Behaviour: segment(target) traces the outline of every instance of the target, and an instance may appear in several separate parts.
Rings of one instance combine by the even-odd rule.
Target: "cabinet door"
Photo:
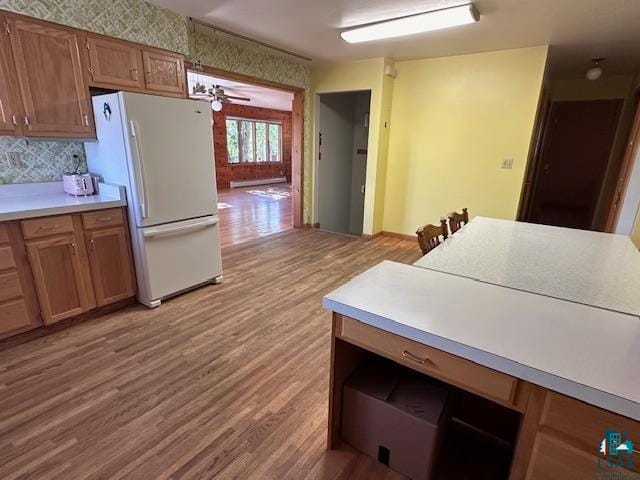
[[[131,259],[127,235],[124,226],[94,231],[86,233],[89,255],[89,259],[96,299],[98,306],[109,304],[134,296],[134,285]]]
[[[106,87],[111,86],[115,87],[144,88],[142,54],[140,48],[126,42],[89,35],[87,41],[89,56],[91,83]]]
[[[143,57],[145,72],[145,85],[148,90],[160,92],[171,93],[186,96],[185,83],[185,77],[183,59],[181,55],[155,51],[151,50],[143,50]]]
[[[15,76],[15,70],[10,46],[8,36],[4,34],[0,36],[0,133],[5,135],[9,134],[19,134],[20,130],[18,121],[22,116],[18,108],[19,103],[19,93]],[[0,16],[0,21],[2,25],[8,27],[7,21],[4,17]]]
[[[28,21],[11,17],[8,24],[10,40],[25,114],[23,118],[26,134],[32,136],[71,137],[87,138],[95,135],[89,99],[89,91],[83,79],[79,48],[78,34],[73,30],[36,21]]]
[[[612,471],[606,466],[606,462],[593,455],[587,453],[552,436],[542,433],[537,433],[532,455],[526,475],[526,480],[596,479],[602,474],[602,478],[608,478],[606,474],[618,474],[610,478],[631,479],[636,475],[627,469],[617,468]],[[597,452],[597,444],[592,451]]]
[[[91,292],[92,286],[88,284],[83,274],[83,266],[79,256],[79,248],[76,243],[75,236],[62,236],[27,243],[27,250],[31,264],[36,289],[45,323],[50,324],[77,315],[94,307]]]

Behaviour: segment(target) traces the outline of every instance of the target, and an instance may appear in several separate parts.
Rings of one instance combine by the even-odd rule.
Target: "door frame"
[[[542,148],[547,133],[551,109],[551,99],[547,89],[543,87],[541,94],[533,133],[520,197],[517,215],[516,217],[518,221],[528,221],[531,214],[532,202],[538,176],[538,171],[541,164]]]
[[[293,222],[294,228],[300,228],[309,227],[304,222],[303,216],[304,196],[304,117],[305,89],[266,80],[209,66],[204,66],[200,69],[195,69],[193,63],[185,60],[185,83],[188,70],[217,77],[289,92],[294,95],[292,110],[292,135],[291,156],[292,170],[291,174],[292,182]]]
[[[313,193],[311,219],[313,228],[322,229],[318,216],[318,210],[319,200],[318,195],[319,191],[318,184],[320,180],[319,175],[320,147],[320,96],[325,95],[351,93],[355,94],[363,92],[369,92],[370,96],[369,105],[369,114],[371,115],[372,106],[374,101],[372,88],[363,88],[361,89],[333,90],[325,91],[317,91],[312,94],[313,121],[312,122],[313,128],[311,134],[313,138],[312,142],[311,163],[313,175],[312,180],[312,191]],[[369,124],[368,149],[370,150],[372,130],[371,124]],[[365,192],[369,189],[367,172],[365,172]],[[371,235],[362,232],[360,238],[371,238]],[[368,172],[370,156],[367,152],[367,170]],[[365,198],[365,213],[366,211],[366,196]]]
[[[640,141],[640,93],[637,89],[630,98],[636,103],[635,109],[634,118],[631,130],[627,139],[627,144],[621,166],[617,174],[617,178],[616,187],[612,196],[604,231],[607,233],[614,233],[617,226],[628,187],[630,175],[635,164],[635,159],[638,152]]]

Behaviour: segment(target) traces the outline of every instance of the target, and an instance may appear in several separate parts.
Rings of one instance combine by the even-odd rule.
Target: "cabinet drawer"
[[[0,270],[10,269],[15,267],[15,262],[12,250],[10,246],[0,246]]]
[[[592,452],[595,445],[599,445],[604,437],[607,430],[615,430],[628,435],[629,439],[637,444],[640,440],[640,422],[607,411],[570,398],[560,394],[548,393],[540,422],[542,427],[552,429],[571,439],[576,446],[587,452]],[[640,471],[640,454],[634,454],[635,466],[634,471]]]
[[[26,303],[23,299],[16,299],[14,301],[0,305],[0,336],[10,332],[12,332],[26,328],[30,326],[35,326],[30,317]]]
[[[6,226],[2,224],[0,224],[0,244],[8,244],[9,242],[8,232]]]
[[[95,211],[82,214],[83,225],[85,229],[92,229],[122,225],[124,221],[122,210],[118,208],[112,209]]]
[[[489,398],[508,403],[513,403],[517,385],[517,379],[439,350],[378,329],[343,316],[340,338],[391,359],[397,362],[434,377]]]
[[[24,239],[28,239],[39,238],[54,235],[74,232],[74,228],[72,218],[69,214],[61,216],[45,217],[27,220],[21,222]]]
[[[22,291],[18,275],[16,272],[10,272],[8,273],[0,274],[0,302],[17,297],[22,296]]]

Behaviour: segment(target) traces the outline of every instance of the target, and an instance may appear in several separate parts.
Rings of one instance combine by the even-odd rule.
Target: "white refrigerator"
[[[222,279],[222,269],[213,146],[211,110],[206,103],[198,101],[122,92],[92,97],[98,141],[84,143],[89,171],[101,177],[103,181],[126,186],[131,236],[138,288],[138,302],[151,307],[158,307],[163,299],[199,285],[207,283],[219,283]]]

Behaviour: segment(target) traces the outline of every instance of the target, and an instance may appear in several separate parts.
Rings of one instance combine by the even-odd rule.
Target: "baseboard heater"
[[[250,186],[270,184],[277,183],[286,183],[287,181],[286,177],[277,177],[273,178],[255,179],[230,181],[230,188],[236,188]]]

